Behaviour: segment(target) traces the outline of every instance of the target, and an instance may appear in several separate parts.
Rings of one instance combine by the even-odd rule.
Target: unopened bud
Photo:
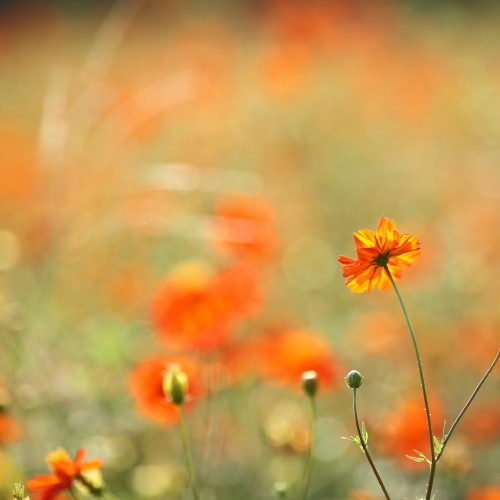
[[[182,371],[178,365],[170,365],[163,378],[163,391],[166,397],[174,404],[179,406],[183,404],[186,398],[188,387],[188,377],[186,373]]]
[[[288,484],[285,482],[281,481],[274,483],[274,490],[278,498],[285,498],[287,497],[288,489]]]
[[[349,388],[353,389],[357,389],[358,388],[362,385],[363,379],[362,375],[357,371],[353,370],[349,372],[345,378],[347,384]]]
[[[303,372],[301,376],[302,386],[304,393],[308,396],[312,398],[316,395],[318,388],[319,383],[318,382],[318,377],[317,372],[313,370],[308,370],[310,371]]]

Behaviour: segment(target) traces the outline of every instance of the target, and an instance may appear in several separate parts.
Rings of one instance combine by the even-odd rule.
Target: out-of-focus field
[[[161,424],[137,410],[131,373],[153,356],[186,355],[196,362],[204,388],[186,413],[203,500],[271,499],[275,481],[296,482],[302,473],[308,439],[308,406],[299,386],[300,371],[314,367],[320,374],[316,452],[310,500],[361,500],[380,496],[378,486],[361,451],[340,437],[355,434],[350,393],[342,379],[349,369],[359,369],[366,379],[358,392],[360,416],[369,429],[371,450],[394,498],[415,498],[425,487],[427,467],[404,458],[417,447],[426,453],[425,423],[414,353],[394,291],[353,294],[344,286],[336,256],[354,254],[353,231],[375,227],[382,214],[395,220],[399,230],[420,236],[423,253],[399,283],[419,339],[438,435],[445,420],[449,426],[499,350],[500,88],[500,10],[482,5],[467,8],[448,3],[428,10],[400,2],[239,1],[217,2],[135,0],[128,2],[9,2],[0,9],[0,487],[6,499],[14,482],[45,471],[44,455],[62,445],[72,456],[79,446],[104,461],[103,477],[121,500],[189,498],[181,439],[174,421]],[[454,435],[438,468],[436,500],[490,500],[500,498],[500,409],[498,368],[489,378]],[[237,317],[208,337],[187,341],[158,331],[152,305],[166,280],[187,280],[190,287],[227,270],[228,303],[239,301]],[[191,312],[173,307],[173,322],[212,321],[213,309]],[[231,216],[249,223],[226,232]]]

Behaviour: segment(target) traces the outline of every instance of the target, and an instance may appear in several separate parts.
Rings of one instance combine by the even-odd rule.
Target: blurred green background
[[[128,2],[2,2],[0,9],[0,373],[3,389],[1,406],[15,421],[16,430],[2,430],[0,486],[7,498],[12,482],[45,471],[44,455],[61,445],[72,454],[80,445],[105,462],[103,474],[112,491],[121,499],[189,498],[181,444],[176,427],[161,428],[138,417],[126,383],[135,363],[160,348],[150,326],[149,303],[159,283],[178,264],[194,259],[220,263],[206,233],[218,199],[232,193],[265,200],[273,208],[279,249],[261,281],[266,304],[260,316],[242,327],[257,335],[266,323],[285,322],[318,332],[327,339],[347,371],[355,367],[366,376],[359,403],[371,435],[375,457],[396,498],[416,498],[425,483],[425,466],[412,467],[383,448],[387,416],[406,397],[418,396],[418,380],[410,342],[393,292],[349,293],[338,270],[337,255],[353,255],[353,231],[375,227],[382,214],[395,220],[399,230],[420,236],[423,254],[400,284],[420,341],[428,383],[449,426],[498,351],[500,135],[500,11],[494,2],[281,1],[275,0],[216,2],[135,0]],[[188,416],[204,499],[270,498],[274,481],[294,481],[301,472],[305,453],[289,439],[276,442],[266,424],[273,415],[288,429],[307,421],[307,402],[296,387],[277,387],[252,375],[202,401]],[[437,478],[436,499],[482,500],[478,489],[498,485],[500,404],[498,374],[492,374],[450,445]],[[335,391],[319,393],[318,451],[310,491],[311,500],[369,499],[380,493],[361,452],[339,437],[354,434],[349,391],[341,383]]]

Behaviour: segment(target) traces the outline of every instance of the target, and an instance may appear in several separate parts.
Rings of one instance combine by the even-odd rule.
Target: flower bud
[[[282,481],[281,481],[274,483],[274,490],[278,498],[286,498],[287,496],[288,490],[289,488],[287,483]]]
[[[183,404],[186,398],[188,387],[188,377],[186,373],[182,371],[178,365],[169,365],[168,370],[164,375],[163,380],[163,391],[166,397],[174,404],[179,406]]]
[[[349,372],[345,378],[347,384],[349,388],[353,389],[357,389],[358,388],[362,385],[363,379],[362,375],[357,371],[353,370]]]
[[[303,372],[301,376],[302,386],[304,393],[308,396],[312,398],[316,395],[318,388],[318,377],[317,372],[313,370],[308,370],[310,371]]]

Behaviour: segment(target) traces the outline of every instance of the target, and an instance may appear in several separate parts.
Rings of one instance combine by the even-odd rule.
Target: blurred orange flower
[[[466,495],[465,500],[500,500],[500,485],[492,485],[490,486],[475,487],[469,490]]]
[[[229,196],[221,199],[215,207],[215,218],[210,233],[212,243],[216,249],[226,255],[236,257],[249,257],[267,260],[276,249],[276,237],[274,225],[274,212],[271,206],[265,201],[261,199],[239,196]]]
[[[500,437],[500,400],[497,398],[486,403],[478,404],[470,408],[463,419],[461,432],[468,440],[477,444],[488,445],[495,445],[498,441]]]
[[[199,381],[199,373],[196,365],[191,359],[185,358],[172,358],[156,357],[140,362],[131,374],[129,380],[129,388],[135,400],[137,410],[140,415],[159,424],[167,426],[174,424],[177,420],[178,416],[178,412],[174,404],[167,400],[163,390],[163,377],[168,368],[172,364],[178,365],[187,376],[189,381],[188,386],[186,402],[183,407],[188,407],[193,402],[195,397],[201,393],[201,387]]]
[[[87,462],[82,462],[86,451],[82,448],[77,450],[74,460],[71,460],[67,453],[64,449],[60,448],[46,456],[49,467],[53,470],[51,474],[36,476],[26,482],[29,489],[41,492],[40,500],[50,500],[54,499],[62,492],[71,488],[74,480],[83,480],[85,472],[102,467],[102,461],[98,459],[91,460]]]
[[[8,392],[0,380],[0,445],[17,441],[21,434],[19,425],[10,412],[10,397]]]
[[[173,349],[195,349],[201,351],[219,348],[227,339],[236,321],[256,314],[259,308],[260,298],[256,279],[251,269],[241,265],[231,267],[215,273],[210,268],[199,263],[188,263],[177,268],[160,287],[154,297],[151,311],[154,327],[168,346]]]
[[[407,468],[411,468],[420,464],[409,459],[404,455],[416,456],[415,449],[430,457],[429,446],[429,439],[426,416],[421,396],[402,401],[385,416],[380,433],[380,447],[383,452],[395,456],[401,465]],[[443,411],[441,403],[433,397],[429,402],[431,409],[433,428],[441,430],[443,418]]]
[[[400,349],[406,339],[401,333],[401,328],[400,324],[394,316],[387,312],[371,310],[362,315],[355,317],[352,324],[349,329],[349,333],[356,336],[358,343],[357,349],[371,355],[380,355],[385,354],[391,356]]]
[[[420,242],[416,236],[406,234],[400,234],[396,231],[394,221],[381,216],[376,233],[370,230],[361,230],[354,234],[354,238],[356,245],[357,260],[343,256],[338,257],[344,277],[349,277],[345,283],[353,292],[358,293],[378,287],[383,290],[390,288],[391,282],[383,267],[387,265],[394,279],[400,279],[402,275],[401,267],[410,265],[420,254]]]
[[[271,332],[254,344],[258,355],[258,362],[257,369],[266,380],[281,384],[291,384],[299,387],[301,374],[306,371],[313,370],[317,372],[320,390],[327,388],[331,389],[336,387],[340,378],[340,374],[343,370],[336,356],[328,342],[325,338],[314,332],[303,330],[279,330]]]
[[[0,407],[0,444],[9,443],[14,442],[18,440],[20,435],[20,430],[18,425],[16,421],[10,413],[6,410]]]

